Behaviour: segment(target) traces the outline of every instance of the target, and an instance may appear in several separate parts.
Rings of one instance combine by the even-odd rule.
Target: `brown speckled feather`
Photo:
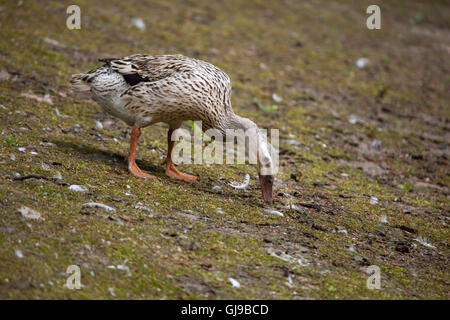
[[[92,98],[96,101],[108,112],[120,118],[129,124],[144,127],[154,123],[161,122],[167,123],[173,128],[179,127],[182,122],[188,120],[201,120],[204,130],[215,128],[222,132],[231,127],[241,127],[245,128],[256,126],[253,122],[235,115],[231,106],[231,81],[227,74],[214,65],[204,61],[180,55],[150,55],[136,54],[118,59],[103,59],[105,65],[86,74],[73,75],[72,80],[72,87],[79,92],[90,91]]]
[[[196,66],[196,60],[180,55],[164,55],[152,56],[139,54],[135,54],[121,59],[117,59],[110,62],[111,68],[115,71],[124,74],[136,73],[149,81],[156,81],[170,76],[176,72],[192,72]]]
[[[230,101],[231,91],[231,82],[228,76],[218,68],[211,64],[203,61],[186,57],[182,55],[162,55],[158,56],[138,55],[134,55],[121,59],[110,61],[111,69],[123,75],[136,73],[144,80],[129,88],[121,94],[126,109],[139,114],[143,118],[151,118],[153,122],[165,122],[176,127],[181,122],[187,120],[202,120],[205,130],[210,128],[221,127],[221,123],[228,112],[232,110]]]

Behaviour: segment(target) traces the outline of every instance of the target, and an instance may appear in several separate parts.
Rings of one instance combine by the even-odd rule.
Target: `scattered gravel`
[[[131,24],[138,29],[143,31],[144,30],[146,29],[146,25],[143,19],[141,18],[134,18],[131,20]]]
[[[105,211],[116,212],[116,209],[112,207],[101,203],[94,202],[90,202],[82,205],[82,207],[85,207],[100,208],[107,210]]]
[[[359,58],[356,62],[356,66],[361,69],[366,67],[370,62],[370,60],[366,58]]]
[[[80,192],[84,192],[88,191],[88,188],[86,186],[80,185],[70,185],[69,188],[70,190]]]
[[[241,286],[240,283],[236,280],[232,278],[230,278],[228,279],[230,283],[231,283],[233,287],[238,288],[242,287]]]
[[[43,220],[42,216],[41,218],[41,213],[35,210],[25,206],[24,206],[17,210],[21,213],[21,215],[24,217],[28,219],[35,220]]]

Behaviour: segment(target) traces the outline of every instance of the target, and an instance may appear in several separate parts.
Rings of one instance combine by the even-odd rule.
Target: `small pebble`
[[[275,210],[266,210],[267,213],[268,211],[268,213],[282,217],[284,217],[283,213],[280,212]]]
[[[103,125],[100,121],[96,120],[95,119],[95,124],[98,129],[103,129]]]
[[[132,25],[140,30],[142,30],[142,31],[146,29],[146,25],[144,21],[142,20],[144,19],[138,18],[133,18],[131,21]]]
[[[275,93],[272,94],[272,98],[275,102],[279,103],[283,101],[283,99]]]
[[[110,288],[112,287],[108,288],[108,290],[111,295],[111,296],[115,297],[116,295],[114,291],[114,288]]]
[[[359,120],[357,116],[352,114],[348,117],[348,119],[349,123],[354,124],[356,124]]]
[[[24,256],[21,250],[19,249],[15,249],[15,251],[14,251],[17,257],[21,259],[24,257]]]
[[[84,207],[101,208],[107,210],[105,211],[115,212],[116,210],[116,209],[112,207],[101,203],[93,202],[88,202],[90,203],[85,203],[81,206]]]
[[[227,279],[229,280],[233,287],[238,288],[240,288],[240,283],[236,280],[232,278]]]
[[[17,210],[21,213],[21,215],[24,217],[28,219],[34,220],[38,220],[42,219],[41,214],[41,213],[28,207],[24,206]]]
[[[359,58],[356,62],[356,66],[361,69],[365,67],[369,64],[370,60],[366,58]]]
[[[84,192],[88,191],[88,188],[82,185],[70,185],[69,188],[70,190],[80,192]]]

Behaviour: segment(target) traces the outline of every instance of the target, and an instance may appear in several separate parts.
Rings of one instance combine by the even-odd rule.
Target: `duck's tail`
[[[73,74],[71,80],[71,84],[72,88],[75,93],[80,94],[89,95],[91,91],[91,84],[95,77],[99,75],[103,74],[109,70],[111,62],[119,59],[113,58],[104,58],[99,60],[100,62],[104,62],[104,65],[96,69],[92,70],[87,73]]]
[[[78,94],[82,94],[86,95],[90,93],[91,89],[91,87],[89,83],[90,78],[90,74],[81,73],[80,74],[76,74],[72,75],[71,81],[70,81],[73,91]]]

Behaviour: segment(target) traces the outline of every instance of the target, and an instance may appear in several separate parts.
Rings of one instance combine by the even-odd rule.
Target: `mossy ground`
[[[382,11],[382,30],[371,31],[366,28],[366,7],[374,1],[227,1],[216,3],[209,1],[134,1],[5,1],[0,4],[0,105],[0,210],[0,298],[44,299],[115,298],[149,299],[260,298],[264,299],[369,298],[449,298],[449,279],[449,105],[449,1],[377,1]],[[281,168],[276,182],[274,203],[269,207],[262,202],[255,168],[243,166],[180,166],[200,176],[200,182],[191,185],[167,179],[160,164],[166,149],[166,130],[163,124],[144,129],[138,153],[140,165],[157,175],[157,181],[137,180],[128,173],[124,162],[128,148],[129,130],[123,123],[106,115],[94,102],[73,98],[69,90],[70,75],[95,68],[99,57],[124,56],[134,53],[180,53],[210,61],[231,75],[234,90],[232,100],[236,113],[252,118],[263,127],[281,129]],[[66,7],[75,3],[81,7],[82,30],[66,29]],[[65,287],[68,265],[80,265],[83,289],[73,291]],[[366,269],[371,264],[381,268],[381,290],[368,290]],[[276,111],[262,112],[253,102],[254,97],[271,106],[273,92],[284,98]],[[27,220],[16,211],[24,205],[39,211],[45,220]],[[246,171],[252,175],[249,190],[234,190],[226,183],[243,179]],[[115,213],[81,207],[90,200],[116,207]],[[141,17],[148,26],[144,32],[130,26],[132,17]],[[24,93],[50,96],[54,105],[25,97]],[[355,61],[362,56],[371,60],[365,69],[356,68]],[[89,192],[82,193],[69,190],[71,184],[86,185]],[[44,179],[13,180],[28,174],[43,175]],[[268,208],[284,212],[284,218],[266,213]],[[109,268],[111,265],[127,265],[131,272]],[[241,288],[233,288],[228,278],[239,280]],[[414,240],[423,237],[434,249]],[[154,213],[135,208],[139,202]],[[223,193],[212,191],[213,185],[221,185]],[[95,119],[105,124],[103,129],[96,128]],[[59,170],[62,180],[51,178]],[[378,197],[378,203],[370,204],[371,197]],[[22,259],[15,252],[16,248],[22,251]],[[55,107],[66,117],[57,116]]]

